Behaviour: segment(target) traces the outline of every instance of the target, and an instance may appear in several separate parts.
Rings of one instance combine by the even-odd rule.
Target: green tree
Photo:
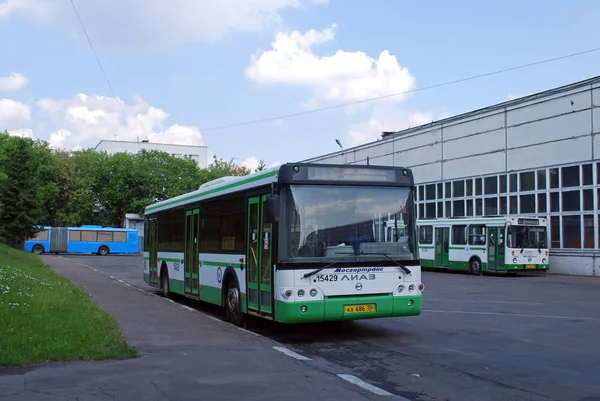
[[[257,172],[265,170],[267,168],[265,163],[263,159],[262,158],[259,162],[258,166],[256,167],[255,172]]]
[[[38,231],[35,226],[39,224],[43,216],[40,206],[39,174],[40,166],[34,150],[34,141],[27,138],[11,137],[2,139],[1,165],[4,171],[0,183],[0,236],[4,237],[14,245],[31,237]]]

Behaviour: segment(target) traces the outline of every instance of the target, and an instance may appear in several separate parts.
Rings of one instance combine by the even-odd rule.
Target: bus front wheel
[[[102,256],[108,255],[109,251],[107,247],[105,246],[101,246],[98,251],[98,254]]]
[[[42,246],[38,244],[37,244],[33,247],[32,252],[39,255],[43,253],[44,250]]]
[[[225,300],[226,314],[227,320],[237,326],[243,326],[245,316],[241,311],[241,303],[239,287],[235,279],[231,279],[228,284],[228,288]]]
[[[473,258],[470,262],[470,269],[472,274],[476,275],[480,275],[482,274],[481,261],[477,258]]]

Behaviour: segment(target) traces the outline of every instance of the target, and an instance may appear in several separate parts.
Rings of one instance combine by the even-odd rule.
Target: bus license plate
[[[535,269],[536,267],[536,265],[526,265],[526,269]]]
[[[376,310],[376,305],[374,304],[363,304],[359,305],[345,305],[344,308],[344,312],[347,313],[368,313],[375,312]]]

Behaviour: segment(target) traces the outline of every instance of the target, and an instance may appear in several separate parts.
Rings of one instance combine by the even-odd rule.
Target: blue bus
[[[51,227],[45,226],[32,238],[25,241],[24,250],[38,254],[47,253],[96,253],[100,255],[105,255],[117,253],[122,254],[138,253],[138,233],[137,229],[104,227],[96,225],[86,225],[78,227]]]

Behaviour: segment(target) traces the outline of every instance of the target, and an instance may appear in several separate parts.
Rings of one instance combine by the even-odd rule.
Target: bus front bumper
[[[275,305],[275,320],[282,323],[303,323],[333,321],[342,321],[377,318],[383,317],[416,316],[421,314],[422,306],[422,294],[408,296],[400,296],[384,295],[353,297],[354,296],[329,298],[319,301],[297,302],[287,302],[276,300]]]

